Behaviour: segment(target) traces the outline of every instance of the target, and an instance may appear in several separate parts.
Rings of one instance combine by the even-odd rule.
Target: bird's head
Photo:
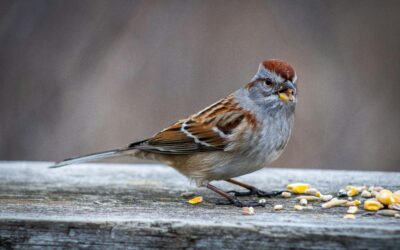
[[[265,104],[279,106],[294,107],[297,102],[297,85],[296,87],[297,76],[293,68],[287,63],[280,60],[273,59],[264,61],[260,64],[257,72],[250,82],[245,87],[249,92],[251,99],[258,104]]]

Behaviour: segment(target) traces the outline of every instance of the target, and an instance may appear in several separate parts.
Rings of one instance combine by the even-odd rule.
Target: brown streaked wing
[[[223,150],[227,144],[228,137],[232,132],[242,121],[246,117],[246,113],[240,110],[231,98],[226,98],[193,116],[187,119],[174,124],[153,136],[153,137],[142,143],[133,147],[145,151],[167,154],[188,154],[198,152]]]

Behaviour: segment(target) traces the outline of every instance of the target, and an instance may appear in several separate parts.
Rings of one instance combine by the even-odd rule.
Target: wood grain
[[[294,199],[273,198],[267,200],[268,204],[265,208],[256,208],[256,214],[252,216],[243,216],[238,208],[230,206],[217,206],[213,204],[219,197],[207,190],[197,188],[172,169],[164,166],[155,165],[85,164],[50,170],[46,168],[51,163],[27,162],[0,162],[0,246],[4,248],[35,249],[74,248],[105,249],[143,249],[158,248],[177,249],[181,248],[198,249],[227,248],[232,249],[257,248],[358,249],[372,248],[379,249],[399,249],[400,239],[400,219],[385,217],[363,212],[354,220],[342,219],[347,208],[322,209],[317,203],[312,211],[293,211]],[[361,185],[381,185],[393,190],[400,190],[400,173],[278,169],[267,169],[239,178],[265,190],[276,190],[284,188],[290,182],[308,182],[325,193],[333,194],[348,184]],[[179,195],[187,191],[204,196],[205,201],[197,205],[190,205]],[[216,185],[228,190],[236,187],[217,181]],[[272,211],[273,204],[283,204],[284,211]]]

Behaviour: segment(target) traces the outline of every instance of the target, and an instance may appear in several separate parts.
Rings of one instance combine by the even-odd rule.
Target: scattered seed
[[[366,190],[364,190],[363,192],[362,190],[361,197],[365,198],[369,198],[373,196],[372,195],[371,192],[370,192]]]
[[[345,206],[357,206],[361,204],[362,203],[358,200],[353,200],[355,201],[347,201],[345,204]]]
[[[255,212],[253,207],[243,207],[242,210],[242,214],[245,215],[254,215],[255,213]]]
[[[261,199],[257,202],[260,204],[266,204],[266,199]]]
[[[195,197],[192,199],[188,201],[188,203],[193,204],[197,204],[202,202],[203,201],[203,197],[202,196],[198,196],[196,197]]]
[[[316,189],[315,188],[311,188],[306,190],[305,189],[304,194],[315,196],[318,197],[321,197],[321,193]]]
[[[358,207],[356,206],[350,206],[347,211],[347,214],[356,214],[358,211]]]
[[[400,204],[399,204],[395,203],[397,204],[392,204],[388,206],[389,208],[395,210],[400,211]]]
[[[289,192],[282,192],[281,196],[284,198],[290,198],[291,197],[291,193]]]
[[[308,203],[307,199],[303,199],[305,198],[299,200],[301,201],[299,203],[301,204],[299,205],[306,206]]]
[[[347,193],[346,190],[342,189],[340,189],[337,195],[339,197],[347,197]]]
[[[384,189],[383,187],[379,186],[375,187],[373,187],[373,191],[375,191],[379,192]]]
[[[310,188],[310,185],[306,183],[292,183],[287,186],[287,190],[293,193],[299,194],[303,194],[306,190]]]
[[[353,214],[347,214],[342,217],[345,219],[356,219],[356,216]]]
[[[398,214],[400,214],[400,212],[395,210],[387,209],[382,209],[384,210],[380,210],[376,213],[379,215],[393,217]]]
[[[393,194],[390,190],[384,189],[380,191],[376,197],[378,201],[385,205],[389,205],[395,203],[395,197],[394,199]]]
[[[359,193],[358,189],[354,186],[348,186],[346,187],[347,191],[347,196],[352,197],[358,194]]]
[[[308,196],[302,195],[297,197],[296,198],[296,199],[302,201],[300,200],[304,199],[307,201],[311,201],[309,202],[316,201],[320,200],[320,198],[315,196],[307,195]]]
[[[294,205],[294,209],[298,211],[299,211],[303,210],[303,206],[299,205]]]
[[[358,186],[356,187],[358,192],[360,193],[368,189],[367,188],[364,184],[364,186]]]
[[[341,206],[347,203],[349,201],[340,199],[334,198],[333,199],[327,202],[322,204],[321,206],[324,208],[330,208],[338,206]]]
[[[325,202],[329,201],[333,199],[333,196],[331,195],[322,195],[321,198],[321,200]]]
[[[380,202],[374,199],[369,199],[364,202],[364,209],[370,211],[377,211],[384,207],[383,206]]]
[[[372,197],[377,197],[379,193],[378,191],[372,191],[371,193]]]
[[[397,191],[393,193],[393,197],[395,201],[395,203],[399,203],[400,205],[400,190],[398,191]]]
[[[283,205],[277,204],[279,205],[276,205],[272,208],[275,210],[282,210],[283,209]]]

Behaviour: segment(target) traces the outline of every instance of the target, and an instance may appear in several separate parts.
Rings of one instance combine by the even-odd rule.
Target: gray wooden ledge
[[[58,248],[123,249],[169,248],[229,249],[270,248],[342,249],[346,248],[361,249],[371,248],[380,249],[400,249],[400,219],[380,216],[362,212],[355,220],[342,219],[347,208],[322,209],[317,203],[312,211],[293,211],[294,199],[273,198],[268,200],[269,205],[264,208],[256,208],[256,214],[252,216],[243,216],[239,208],[231,206],[216,206],[212,203],[220,197],[204,188],[198,189],[187,180],[169,167],[157,165],[85,164],[66,167],[58,169],[47,169],[48,163],[20,162],[0,162],[0,246],[6,248],[52,249]],[[323,192],[333,194],[347,185],[379,185],[394,190],[400,189],[400,173],[279,169],[267,169],[238,178],[265,190],[282,189],[290,182],[308,182]],[[189,191],[204,197],[205,201],[197,205],[187,204],[181,193]],[[284,204],[284,211],[272,211],[272,204]],[[228,190],[235,187],[222,182],[215,182],[216,185]]]

